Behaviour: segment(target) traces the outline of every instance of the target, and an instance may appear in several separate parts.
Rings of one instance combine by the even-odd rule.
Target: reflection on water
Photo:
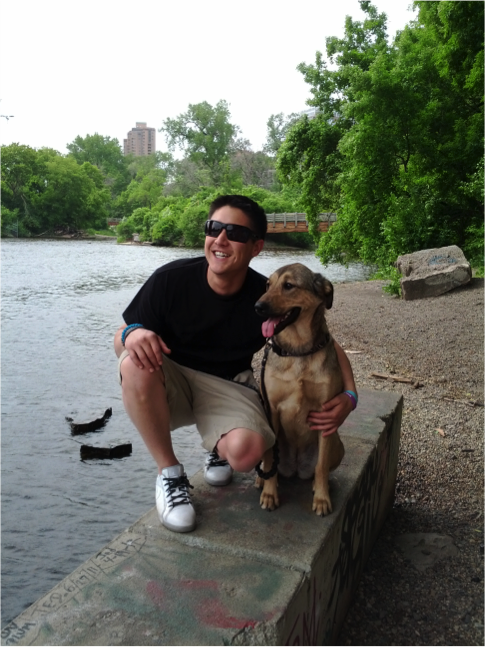
[[[201,254],[201,250],[193,250],[117,245],[113,242],[83,241],[33,241],[14,240],[2,242],[2,622],[8,622],[154,505],[156,467],[124,411],[116,378],[116,358],[113,351],[113,335],[122,322],[121,313],[142,284],[157,267],[171,260]],[[253,260],[252,266],[265,275],[285,264],[297,261],[325,274],[333,282],[366,279],[366,268],[355,264],[347,269],[337,266],[322,267],[311,252],[269,249]],[[191,427],[178,430],[174,437],[176,453],[190,475],[202,468],[203,454],[197,431]],[[105,445],[133,442],[133,454],[123,460],[80,462],[79,446],[83,443]],[[82,421],[99,415],[108,407],[113,407],[113,415],[104,430],[81,436],[71,436],[66,416]]]

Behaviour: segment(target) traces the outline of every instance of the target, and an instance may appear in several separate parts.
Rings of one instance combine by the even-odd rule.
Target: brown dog
[[[339,466],[344,454],[344,447],[337,432],[325,437],[310,428],[306,421],[310,411],[318,411],[324,403],[343,390],[343,380],[333,340],[329,333],[325,319],[325,310],[331,308],[333,299],[333,285],[320,274],[314,273],[301,263],[283,266],[269,277],[266,292],[255,306],[257,313],[266,318],[262,328],[270,346],[262,376],[261,389],[269,407],[273,428],[278,441],[280,457],[278,472],[288,477],[296,473],[302,478],[309,478],[314,474],[313,510],[320,516],[332,512],[328,486],[329,472]],[[263,509],[272,510],[279,505],[276,474],[267,479],[258,477],[257,486],[263,487],[260,502]],[[273,463],[273,449],[269,449],[263,457],[263,472],[271,474]]]

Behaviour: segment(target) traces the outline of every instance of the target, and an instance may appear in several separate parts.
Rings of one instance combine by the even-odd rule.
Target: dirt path
[[[405,396],[398,478],[395,506],[373,550],[341,635],[341,645],[483,645],[483,417],[484,281],[475,278],[469,286],[452,291],[438,298],[407,302],[384,294],[379,281],[335,286],[335,307],[328,315],[329,325],[337,340],[349,350],[364,350],[362,354],[349,354],[359,386],[397,391]],[[434,552],[427,546],[406,556],[399,545],[400,538],[411,533],[435,533],[450,537],[457,550],[454,556],[441,559],[425,569],[419,571],[418,553]],[[373,372],[410,377],[422,383],[423,388],[368,377]],[[473,401],[483,405],[478,407],[466,403]]]

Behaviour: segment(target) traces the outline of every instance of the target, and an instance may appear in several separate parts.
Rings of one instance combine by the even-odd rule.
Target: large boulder
[[[424,250],[398,257],[396,266],[402,275],[401,283],[402,297],[406,300],[411,300],[437,296],[471,281],[471,267],[460,248],[454,245],[446,247]]]

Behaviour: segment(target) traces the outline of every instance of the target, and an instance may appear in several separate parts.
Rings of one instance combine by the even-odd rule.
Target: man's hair
[[[225,206],[228,206],[239,209],[249,218],[252,224],[252,229],[257,236],[264,240],[267,230],[267,221],[264,209],[253,200],[245,196],[239,195],[224,195],[217,198],[211,203],[209,211],[209,219],[211,219],[214,213],[219,209]]]

